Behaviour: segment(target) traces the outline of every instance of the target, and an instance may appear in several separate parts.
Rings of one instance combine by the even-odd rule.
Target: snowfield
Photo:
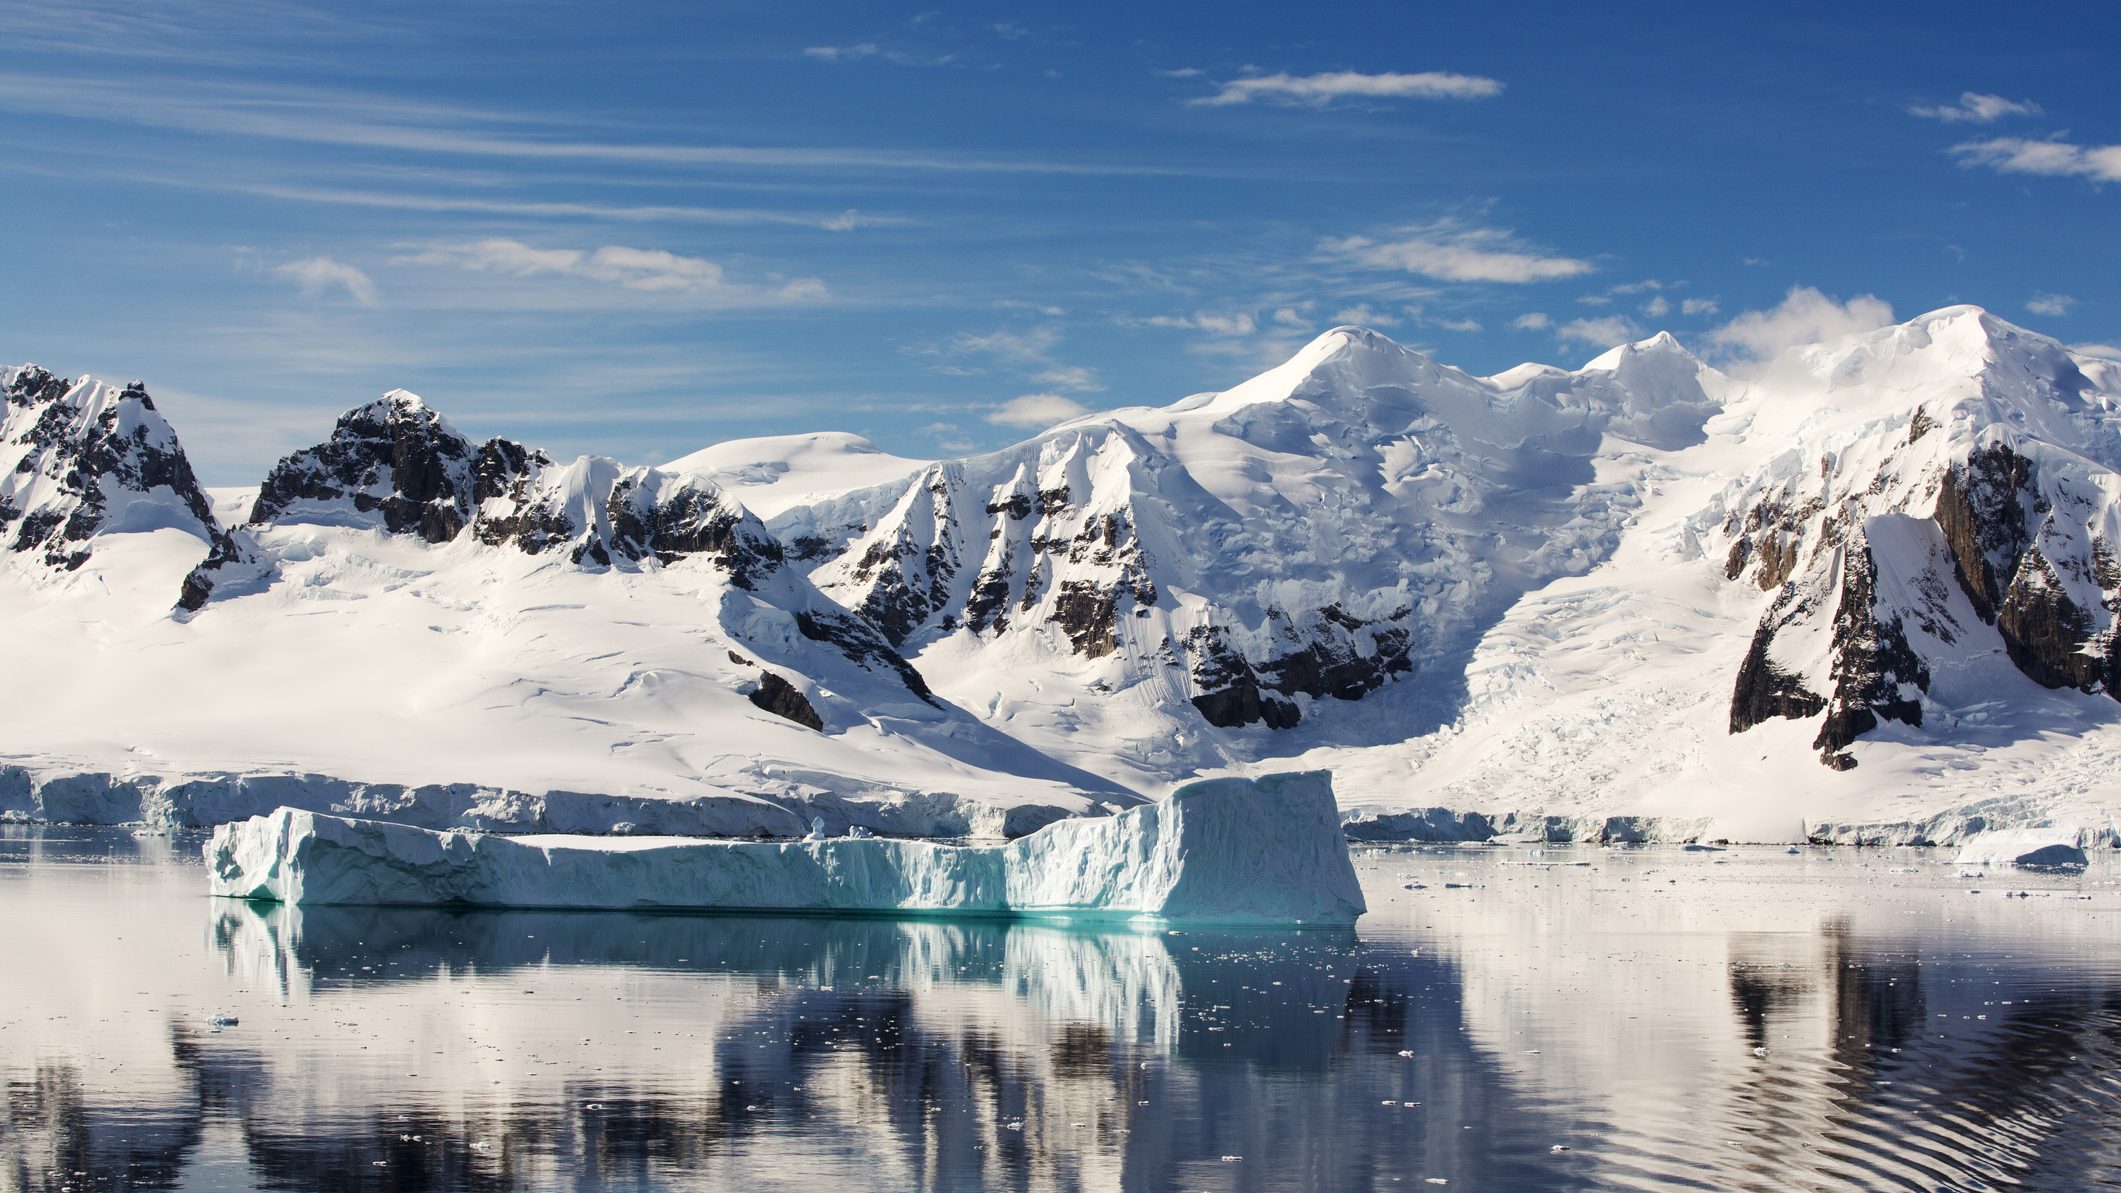
[[[1840,343],[1793,350],[1753,377],[1726,376],[1661,334],[1567,370],[1534,364],[1473,377],[1360,328],[1334,329],[1276,368],[1223,392],[1079,418],[998,453],[933,463],[892,457],[855,436],[821,433],[717,445],[653,470],[469,439],[402,391],[353,410],[314,448],[289,456],[256,491],[205,493],[144,389],[0,369],[0,649],[27,688],[0,739],[0,816],[212,825],[284,806],[438,829],[800,837],[813,818],[899,836],[1020,836],[1059,818],[1116,813],[1199,777],[1328,769],[1354,838],[1960,842],[1992,829],[2051,828],[2088,846],[2120,843],[2121,369],[1969,307],[1953,307]]]

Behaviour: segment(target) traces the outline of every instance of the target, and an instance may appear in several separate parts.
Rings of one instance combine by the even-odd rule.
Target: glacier
[[[1002,846],[976,846],[858,836],[818,840],[759,842],[628,837],[492,836],[325,815],[291,808],[220,826],[203,849],[214,895],[293,904],[434,905],[556,908],[941,913],[1250,924],[1348,925],[1367,909],[1341,831],[1330,776],[1321,771],[1188,783],[1166,799],[1106,817],[1066,819]]]

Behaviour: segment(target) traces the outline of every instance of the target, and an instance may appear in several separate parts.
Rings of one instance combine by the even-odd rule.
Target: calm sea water
[[[1034,924],[831,918],[263,908],[205,898],[195,838],[134,838],[120,831],[16,830],[0,837],[0,1189],[191,1189],[1286,1190],[1465,1189],[2121,1188],[2121,867],[2108,857],[2077,878],[1970,877],[1926,851],[1401,850],[1358,855],[1373,910],[1352,932],[1089,931]]]

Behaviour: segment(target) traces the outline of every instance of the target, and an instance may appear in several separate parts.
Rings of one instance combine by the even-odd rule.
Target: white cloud
[[[2039,293],[2025,303],[2025,307],[2029,312],[2040,315],[2055,317],[2065,316],[2078,301],[2071,296],[2059,294]]]
[[[1093,369],[1077,366],[1057,365],[1033,374],[1033,380],[1059,389],[1080,392],[1090,392],[1101,391],[1107,388]]]
[[[955,55],[921,55],[883,47],[874,42],[862,42],[847,45],[806,47],[802,52],[805,56],[820,60],[837,62],[876,59],[900,65],[917,66],[942,66],[955,61]]]
[[[1018,331],[999,329],[989,333],[960,332],[940,347],[918,349],[921,353],[953,360],[984,358],[992,365],[1023,376],[1038,384],[1076,392],[1097,392],[1107,388],[1095,369],[1065,364],[1053,355],[1063,336],[1056,327],[1041,327]],[[947,363],[935,367],[947,372],[973,376],[986,370],[976,365]]]
[[[1220,336],[1248,336],[1257,329],[1257,322],[1251,314],[1243,312],[1224,314],[1202,311],[1189,316],[1154,316],[1141,321],[1145,326],[1197,330]]]
[[[1274,323],[1289,327],[1306,327],[1310,325],[1311,320],[1303,311],[1295,307],[1280,307],[1272,313],[1271,318]],[[1309,304],[1304,304],[1307,310]]]
[[[1325,251],[1378,269],[1398,269],[1443,281],[1525,283],[1577,276],[1592,271],[1590,262],[1545,254],[1520,241],[1511,231],[1471,226],[1450,219],[1423,225],[1412,225],[1393,230],[1394,239],[1380,241],[1360,236],[1325,240],[1320,247]]]
[[[842,46],[815,46],[804,48],[803,53],[807,56],[829,61],[836,61],[876,56],[882,53],[881,47],[871,41]]]
[[[994,408],[986,416],[988,422],[1006,426],[1043,428],[1087,413],[1087,408],[1071,398],[1055,393],[1032,393],[1016,397]]]
[[[2057,139],[2043,140],[2004,137],[1956,145],[1950,149],[1964,167],[1985,166],[1998,172],[2056,176],[2081,176],[2103,181],[2121,181],[2121,145],[2085,147]]]
[[[1512,322],[1511,327],[1522,330],[1543,330],[1553,325],[1550,316],[1543,312],[1528,312],[1515,318]]]
[[[1438,319],[1431,321],[1434,325],[1452,331],[1462,333],[1477,333],[1484,330],[1483,326],[1479,321],[1469,318],[1460,319]]]
[[[1397,318],[1374,310],[1366,304],[1359,304],[1334,313],[1331,317],[1334,324],[1357,325],[1376,327],[1395,327],[1399,322]]]
[[[1672,305],[1664,296],[1658,295],[1642,308],[1644,314],[1651,318],[1662,318],[1671,312]]]
[[[1683,314],[1691,316],[1714,314],[1719,311],[1719,304],[1715,299],[1705,298],[1688,298],[1681,301],[1681,309]]]
[[[359,268],[325,256],[318,256],[289,262],[273,267],[274,276],[297,283],[305,296],[313,298],[321,297],[335,289],[341,290],[362,306],[376,306],[379,300],[377,288],[371,279]]]
[[[711,261],[658,250],[610,244],[593,249],[541,248],[508,238],[488,238],[476,241],[429,245],[419,252],[400,259],[403,263],[454,268],[523,278],[554,276],[587,280],[642,292],[711,295],[734,298],[797,300],[825,297],[825,284],[814,279],[795,279],[764,287],[738,285],[727,280],[721,266]]]
[[[952,337],[946,350],[952,355],[984,355],[1019,364],[1051,364],[1050,353],[1060,340],[1060,333],[1054,328],[1038,328],[1023,332],[1015,332],[1004,329],[985,334],[962,332]]]
[[[1711,333],[1710,340],[1726,350],[1755,361],[1768,361],[1786,349],[1800,345],[1835,342],[1894,323],[1894,314],[1889,304],[1873,295],[1860,295],[1841,304],[1814,288],[1800,286],[1790,289],[1781,303],[1769,310],[1744,312]]]
[[[1561,325],[1556,331],[1557,338],[1564,342],[1578,342],[1601,348],[1606,348],[1635,339],[1635,329],[1625,318],[1616,315],[1596,318],[1580,318]]]
[[[1912,115],[1954,123],[1990,123],[2005,116],[2038,115],[2042,109],[2030,100],[2013,101],[2000,96],[1967,91],[1963,93],[1957,105],[1915,106],[1908,109]]]
[[[1245,77],[1221,83],[1216,93],[1187,101],[1194,106],[1224,106],[1262,101],[1287,105],[1322,107],[1341,99],[1472,99],[1493,97],[1502,91],[1503,83],[1490,78],[1445,72],[1367,74],[1350,70],[1301,76],[1283,73]]]

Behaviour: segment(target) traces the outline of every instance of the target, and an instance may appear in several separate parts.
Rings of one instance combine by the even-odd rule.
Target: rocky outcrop
[[[2109,502],[2101,486],[2070,476],[2066,465],[2044,479],[2038,461],[2000,440],[1972,451],[1964,462],[1948,470],[1941,484],[1934,517],[1956,564],[1954,574],[1981,619],[1995,625],[2015,666],[2043,686],[2121,695],[2121,661],[2112,617],[2121,606],[2121,574],[2112,545],[2096,526],[2072,523],[2094,520]]]
[[[412,533],[432,544],[453,540],[476,515],[483,490],[504,492],[509,479],[500,470],[510,460],[522,461],[522,471],[547,462],[517,445],[496,440],[482,452],[414,394],[396,389],[377,401],[345,413],[326,442],[297,452],[280,461],[265,479],[248,519],[253,525],[300,519],[335,518],[372,524],[392,533]]]
[[[220,525],[176,435],[139,381],[119,388],[89,377],[71,382],[33,364],[0,370],[0,544],[15,552],[33,555],[55,570],[73,571],[88,563],[99,535],[174,528],[201,539],[209,555],[235,563],[247,557],[245,547]]]
[[[1966,307],[1877,333],[1835,360],[1834,385],[1855,389],[1871,370],[1891,380],[1873,392],[1898,395],[1905,407],[1867,410],[1868,420],[1786,451],[1759,476],[1733,487],[1721,518],[1726,578],[1774,592],[1734,684],[1729,723],[1734,734],[1774,717],[1821,718],[1814,744],[1826,765],[1845,770],[1857,764],[1848,747],[1889,721],[1920,729],[1935,659],[2002,654],[2021,673],[2045,687],[2121,696],[2120,571],[2111,541],[2121,526],[2121,478],[2112,470],[2121,429],[2110,398],[2087,401],[2096,388],[2059,348]],[[1894,376],[1942,352],[1963,375]]]
[[[823,722],[816,710],[802,692],[782,676],[769,671],[762,673],[756,687],[747,695],[750,702],[758,708],[814,730],[823,731]]]

